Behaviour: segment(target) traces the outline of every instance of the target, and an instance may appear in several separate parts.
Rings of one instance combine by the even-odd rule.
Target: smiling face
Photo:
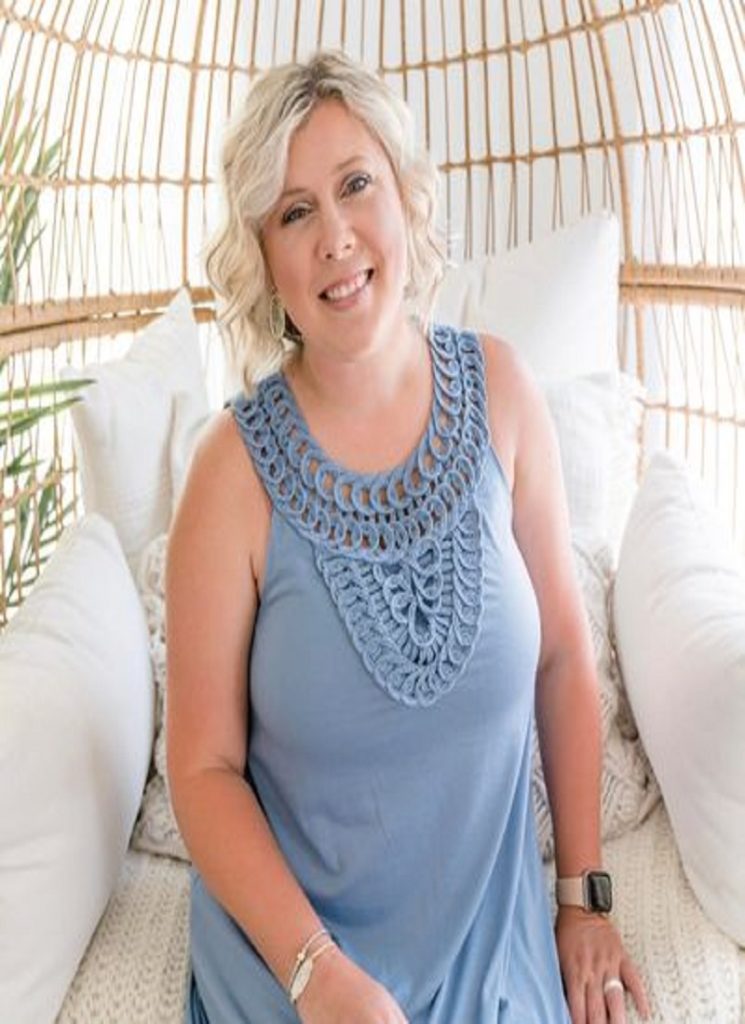
[[[283,192],[261,228],[262,244],[270,275],[289,316],[302,333],[307,346],[318,342],[345,356],[394,331],[405,319],[403,296],[407,273],[406,220],[394,172],[383,148],[361,120],[352,115],[342,102],[331,99],[320,101],[290,141]]]

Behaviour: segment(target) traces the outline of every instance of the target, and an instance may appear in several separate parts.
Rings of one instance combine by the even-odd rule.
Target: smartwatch
[[[600,870],[586,870],[581,876],[558,878],[556,882],[556,898],[559,906],[577,906],[583,908],[586,912],[605,914],[610,913],[612,906],[612,883],[610,873]]]

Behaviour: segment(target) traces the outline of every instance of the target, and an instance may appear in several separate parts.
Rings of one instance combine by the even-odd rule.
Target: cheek
[[[265,254],[268,267],[275,287],[282,294],[290,294],[297,290],[302,272],[303,260],[298,258],[299,254],[297,245],[288,245],[275,242],[271,245],[266,247]]]
[[[408,258],[407,227],[403,210],[400,205],[389,201],[373,210],[374,225],[378,235],[380,249],[386,257],[386,262],[398,273],[406,274]]]

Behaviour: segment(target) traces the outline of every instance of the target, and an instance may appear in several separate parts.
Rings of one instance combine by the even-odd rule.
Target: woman
[[[307,63],[276,68],[256,80],[224,146],[223,163],[228,219],[208,262],[246,385],[201,438],[174,522],[167,558],[168,762],[173,806],[193,860],[188,1021],[227,1024],[301,1021],[305,1024],[550,1024],[624,1020],[624,985],[645,1011],[644,990],[607,915],[578,906],[560,907],[554,941],[530,804],[531,721],[534,701],[554,821],[559,875],[574,879],[601,865],[598,813],[599,729],[592,651],[573,569],[557,447],[544,402],[527,370],[506,343],[440,325],[424,327],[443,261],[433,219],[435,171],[413,148],[408,111],[378,78],[337,54],[318,54]]]

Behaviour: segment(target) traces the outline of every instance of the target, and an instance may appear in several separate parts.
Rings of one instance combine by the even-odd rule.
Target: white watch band
[[[589,913],[605,914],[610,912],[612,907],[612,880],[610,874],[602,868],[592,868],[584,871],[581,876],[570,876],[557,878],[556,885],[556,895],[558,906],[577,906]]]
[[[556,897],[558,905],[563,906],[578,906],[584,908],[585,904],[584,885],[584,876],[575,876],[571,877],[558,878],[556,882]]]

